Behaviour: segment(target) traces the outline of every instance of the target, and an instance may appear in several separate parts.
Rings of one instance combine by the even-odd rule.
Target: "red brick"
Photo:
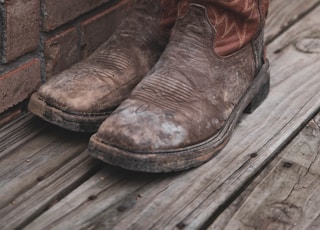
[[[24,54],[34,50],[38,47],[39,41],[39,24],[40,4],[40,0],[27,0],[23,1],[19,0],[12,0],[8,1],[5,1],[5,7],[4,5],[6,19],[5,20],[4,27],[2,32],[4,37],[3,42],[3,47],[4,51],[3,53],[2,62],[6,63],[11,61]]]
[[[102,4],[110,2],[112,0],[42,0],[42,8],[44,17],[43,26],[45,31],[50,31],[60,26],[60,25],[64,24],[93,9],[102,5]]]
[[[82,52],[82,57],[86,57],[101,45],[105,41],[110,37],[119,24],[121,20],[124,16],[127,10],[129,1],[127,0],[123,0],[109,8],[103,12],[92,17],[88,19],[81,23],[82,38],[81,39],[81,47],[83,47]]]
[[[0,77],[0,113],[4,112],[9,108],[28,98],[36,89],[40,83],[41,80],[40,75],[40,61],[35,58],[7,73],[1,76]]]
[[[78,44],[79,42],[78,34],[76,28],[72,27],[46,40],[44,44],[44,53],[46,64],[46,74],[48,78],[58,73],[67,68],[78,61],[79,61],[80,57],[80,49]]]

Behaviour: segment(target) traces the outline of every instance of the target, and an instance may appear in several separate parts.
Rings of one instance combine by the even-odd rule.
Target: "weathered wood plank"
[[[288,28],[315,7],[320,4],[320,0],[310,0],[306,1],[302,0],[294,0],[296,1],[288,0],[271,0],[270,2],[269,13],[267,23],[266,38],[267,44],[271,41],[281,33]]]
[[[51,126],[50,126],[40,133],[27,143],[23,145],[19,144],[17,148],[11,149],[6,154],[1,160],[0,165],[1,172],[0,177],[1,197],[0,204],[0,208],[14,201],[15,197],[27,190],[36,184],[40,178],[45,177],[56,171],[56,170],[86,149],[88,140],[88,135],[78,134],[61,130],[61,129]],[[22,128],[27,127],[31,130],[35,129],[31,126],[36,126],[31,118]],[[24,137],[21,142],[25,142]]]
[[[44,128],[49,126],[47,125],[39,127],[34,121],[40,121],[35,118],[30,120],[25,120],[25,123],[22,123],[20,129],[11,131],[14,133],[8,133],[9,138],[12,145],[5,149],[5,155],[1,158],[0,165],[0,175],[4,175],[8,173],[14,169],[18,165],[22,162],[29,162],[30,160],[31,153],[36,153],[40,151],[46,146],[60,139],[55,130],[56,129]],[[1,143],[8,142],[7,138],[0,141]],[[16,135],[14,134],[17,130],[21,135]],[[18,140],[14,139],[18,137]],[[40,129],[38,132],[38,128]],[[27,129],[26,131],[23,129]]]
[[[280,154],[272,163],[273,166],[266,177],[264,173],[256,178],[254,184],[249,186],[249,194],[246,190],[226,211],[222,213],[209,229],[300,229],[318,229],[320,225],[316,225],[320,215],[320,198],[319,194],[320,190],[320,173],[313,171],[313,168],[318,169],[320,166],[319,160],[320,156],[320,112]]]
[[[109,167],[107,166],[102,170],[76,189],[64,199],[51,208],[49,211],[54,213],[54,217],[50,215],[42,215],[40,218],[42,222],[29,225],[24,229],[32,229],[36,228],[45,229],[70,229],[83,227],[85,221],[86,225],[83,229],[97,229],[98,226],[102,229],[107,229],[118,221],[119,214],[124,213],[129,208],[138,203],[141,198],[140,194],[141,188],[145,189],[145,184],[147,188],[152,189],[151,184],[155,185],[159,177],[161,178],[164,175],[153,175],[126,171],[118,168]],[[98,220],[93,222],[91,220],[101,216],[100,214],[107,212],[108,214],[107,218],[102,222]],[[82,217],[85,212],[86,218]],[[64,221],[67,217],[68,221]],[[90,227],[87,225],[93,225],[94,225]]]
[[[15,197],[11,203],[0,209],[0,229],[19,229],[57,202],[72,190],[98,171],[101,167],[101,163],[90,158],[86,152],[82,152],[79,156],[77,156],[69,162],[68,162],[50,175],[41,176],[37,178],[37,183],[27,190]]]
[[[228,146],[215,158],[203,166],[193,170],[176,174],[154,175],[131,173],[121,170],[114,177],[115,183],[109,183],[109,179],[103,182],[99,189],[100,178],[109,173],[108,167],[102,172],[94,176],[38,218],[28,225],[27,229],[41,228],[47,226],[58,229],[62,229],[67,227],[89,229],[114,227],[116,229],[125,229],[129,226],[133,229],[153,228],[158,229],[169,229],[176,228],[195,229],[205,225],[238,190],[264,166],[320,108],[320,84],[319,77],[320,67],[319,62],[320,58],[317,49],[317,41],[320,37],[319,19],[320,7],[288,31],[289,37],[285,34],[273,41],[270,47],[270,59],[272,63],[272,89],[268,98],[256,112],[249,116],[244,116],[242,121],[238,126]],[[88,202],[87,195],[91,194],[90,188],[94,188],[94,198]],[[313,38],[308,42],[303,42],[305,38]],[[296,48],[298,43],[302,47]],[[99,181],[96,185],[93,181]],[[125,177],[121,172],[126,173]],[[304,49],[309,49],[306,53]],[[80,194],[85,194],[83,198]]]
[[[0,162],[7,153],[21,145],[29,140],[40,132],[46,127],[48,126],[46,123],[40,120],[29,114],[23,116],[8,124],[0,129]]]
[[[0,210],[0,229],[15,229],[23,226],[37,216],[50,207],[51,204],[60,199],[80,184],[99,169],[101,163],[90,158],[84,150],[86,149],[89,135],[70,132],[50,125],[30,115],[27,115],[1,129],[0,143],[8,146],[2,156],[0,163],[0,185],[1,189]]]

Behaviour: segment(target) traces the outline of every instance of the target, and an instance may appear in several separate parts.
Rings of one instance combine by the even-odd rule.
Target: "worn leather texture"
[[[181,0],[179,11],[180,16],[185,14],[189,7],[190,3],[197,3],[206,6],[210,22],[213,26],[216,32],[216,36],[213,45],[216,53],[222,56],[228,55],[240,49],[249,43],[255,36],[261,25],[264,25],[264,20],[266,16],[269,4],[269,0],[192,0]]]
[[[157,63],[149,73],[136,87],[129,98],[122,103],[114,112],[100,127],[96,135],[97,139],[101,140],[108,145],[129,151],[150,154],[154,152],[185,148],[202,142],[215,135],[224,125],[255,77],[262,59],[260,50],[263,45],[263,38],[262,31],[255,31],[261,36],[255,36],[254,41],[228,56],[222,57],[217,54],[213,46],[218,35],[209,18],[207,8],[197,4],[190,4],[187,12],[177,19],[168,45]],[[259,64],[255,63],[259,57]]]
[[[158,0],[154,1],[144,0],[136,0],[127,16],[122,22],[117,30],[109,40],[107,41],[86,60],[79,63],[55,77],[51,79],[40,88],[38,93],[41,100],[45,101],[49,105],[63,111],[76,114],[98,114],[113,110],[117,106],[129,95],[131,91],[152,67],[156,62],[164,49],[168,41],[169,32],[161,24],[162,21],[169,21],[165,17],[172,17],[174,11],[169,14],[165,13]]]

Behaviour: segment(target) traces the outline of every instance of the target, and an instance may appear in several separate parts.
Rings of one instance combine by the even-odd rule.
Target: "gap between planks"
[[[308,124],[273,161],[269,164],[261,174],[257,176],[254,180],[242,193],[213,223],[209,228],[210,230],[225,229],[295,229],[299,230],[306,229],[318,229],[320,225],[320,213],[319,209],[320,203],[320,198],[318,195],[320,191],[320,112],[318,115],[308,123]]]

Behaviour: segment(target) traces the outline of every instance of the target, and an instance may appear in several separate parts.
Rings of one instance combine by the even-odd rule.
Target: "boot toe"
[[[39,98],[50,106],[54,107],[60,110],[71,113],[101,113],[108,109],[113,107],[120,102],[114,99],[112,101],[108,96],[112,88],[112,84],[101,80],[89,73],[82,73],[76,74],[71,70],[62,73],[54,78],[50,79],[48,82],[41,86],[38,92]]]
[[[142,153],[144,152],[148,153],[156,151],[165,151],[165,150],[178,148],[187,143],[189,138],[187,130],[174,119],[171,114],[161,111],[157,108],[153,108],[152,105],[148,105],[138,101],[126,100],[100,127],[96,135],[98,139],[103,140],[106,144],[130,151]]]

